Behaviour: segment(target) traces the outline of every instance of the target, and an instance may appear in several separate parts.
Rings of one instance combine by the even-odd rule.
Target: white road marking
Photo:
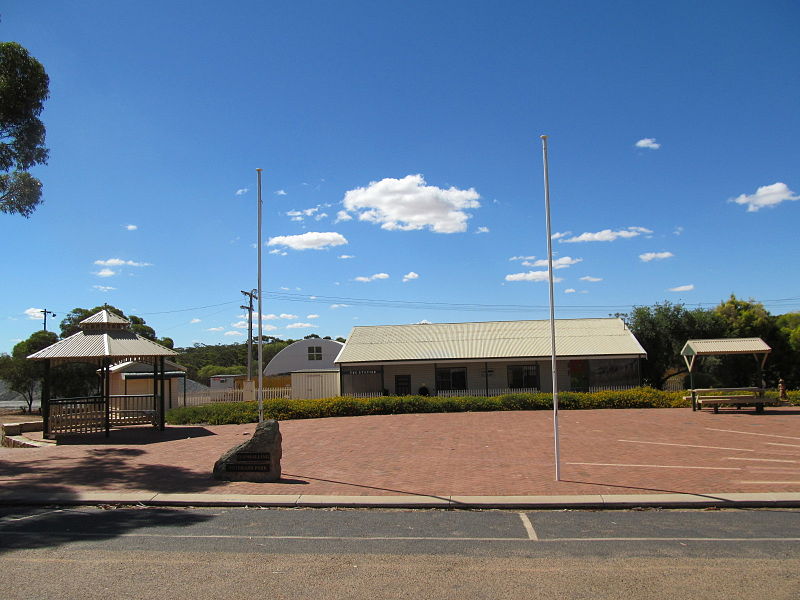
[[[794,444],[779,443],[771,442],[766,442],[766,444],[771,445],[783,446],[792,447],[800,447],[800,445]]]
[[[742,470],[738,467],[710,467],[698,466],[664,465],[640,464],[626,464],[604,463],[576,462],[569,462],[565,464],[572,465],[599,466],[620,467],[632,467],[655,468],[689,469],[712,470]]]
[[[538,536],[536,533],[531,521],[526,513],[519,513],[522,523],[528,535],[529,540],[538,541]]]
[[[732,430],[709,428],[704,428],[711,431],[716,431],[734,433],[749,435],[772,437],[788,439],[800,440],[800,437],[787,436],[772,434],[768,434],[752,432],[747,432]]]
[[[620,439],[619,442],[639,443],[646,444],[663,445],[695,448],[714,449],[727,450],[740,451],[753,452],[756,451],[752,449],[734,448],[722,447],[699,445],[658,442],[635,440],[628,440]]]
[[[725,457],[724,460],[750,461],[771,462],[785,463],[798,464],[798,461],[794,460],[777,459],[763,458],[753,458],[731,457]]]

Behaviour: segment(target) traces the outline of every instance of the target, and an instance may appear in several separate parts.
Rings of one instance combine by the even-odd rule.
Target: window
[[[539,380],[538,365],[513,365],[508,367],[508,387],[514,389],[529,388],[539,389]]]
[[[318,346],[308,346],[308,360],[311,361],[318,360],[322,360],[322,347]]]
[[[395,375],[395,395],[409,395],[411,392],[411,375]]]
[[[437,368],[436,373],[436,386],[437,390],[467,390],[467,379],[466,368]]]

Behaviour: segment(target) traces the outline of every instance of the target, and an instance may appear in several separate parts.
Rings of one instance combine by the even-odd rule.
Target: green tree
[[[647,353],[647,358],[642,365],[643,381],[661,390],[669,377],[689,372],[680,353],[687,340],[723,337],[725,332],[724,322],[714,312],[702,309],[687,310],[683,304],[674,304],[667,301],[651,306],[637,306],[625,319],[631,330]]]
[[[45,101],[49,96],[49,79],[43,66],[16,42],[2,42],[0,46],[0,212],[30,216],[41,202],[41,182],[27,171],[38,164],[46,164],[49,152],[45,146],[45,126],[39,118]]]
[[[0,355],[0,378],[6,381],[9,388],[23,396],[27,404],[27,411],[31,413],[34,400],[38,397],[43,373],[43,364],[39,361],[28,360],[26,357],[55,343],[58,339],[54,332],[44,331],[36,331],[27,339],[22,341],[15,345],[10,356],[6,354]]]
[[[763,376],[767,384],[774,387],[782,376],[796,385],[797,353],[792,351],[790,339],[780,326],[777,318],[773,315],[759,302],[753,299],[741,300],[732,294],[729,299],[717,306],[714,311],[726,324],[727,337],[738,338],[760,338],[771,347],[772,351],[766,363]],[[711,369],[726,385],[744,386],[760,384],[758,365],[752,356],[742,356],[735,355],[721,357]]]

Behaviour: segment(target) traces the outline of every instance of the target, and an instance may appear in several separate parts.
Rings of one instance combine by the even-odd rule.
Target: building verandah
[[[517,392],[553,392],[549,358],[536,357],[528,359],[428,361],[340,364],[341,391],[342,395],[378,394],[401,395],[427,393],[434,395],[495,395]],[[558,389],[566,391],[595,391],[601,389],[619,389],[635,387],[641,384],[639,357],[577,358],[559,358],[557,365]]]

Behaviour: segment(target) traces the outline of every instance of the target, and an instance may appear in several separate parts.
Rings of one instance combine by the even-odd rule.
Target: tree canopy
[[[168,337],[158,338],[154,329],[146,324],[144,319],[135,315],[126,316],[122,310],[111,305],[106,304],[101,306],[97,306],[91,309],[79,308],[73,308],[60,323],[61,335],[62,339],[80,331],[80,322],[85,319],[102,310],[107,310],[130,321],[131,324],[130,329],[141,336],[161,344],[169,348],[173,348],[173,340]]]
[[[49,79],[42,64],[31,56],[25,48],[14,42],[1,42],[0,47],[0,211],[29,217],[41,202],[41,182],[28,172],[34,165],[47,163],[48,151],[45,145],[45,126],[39,118],[45,101],[49,96]]]

